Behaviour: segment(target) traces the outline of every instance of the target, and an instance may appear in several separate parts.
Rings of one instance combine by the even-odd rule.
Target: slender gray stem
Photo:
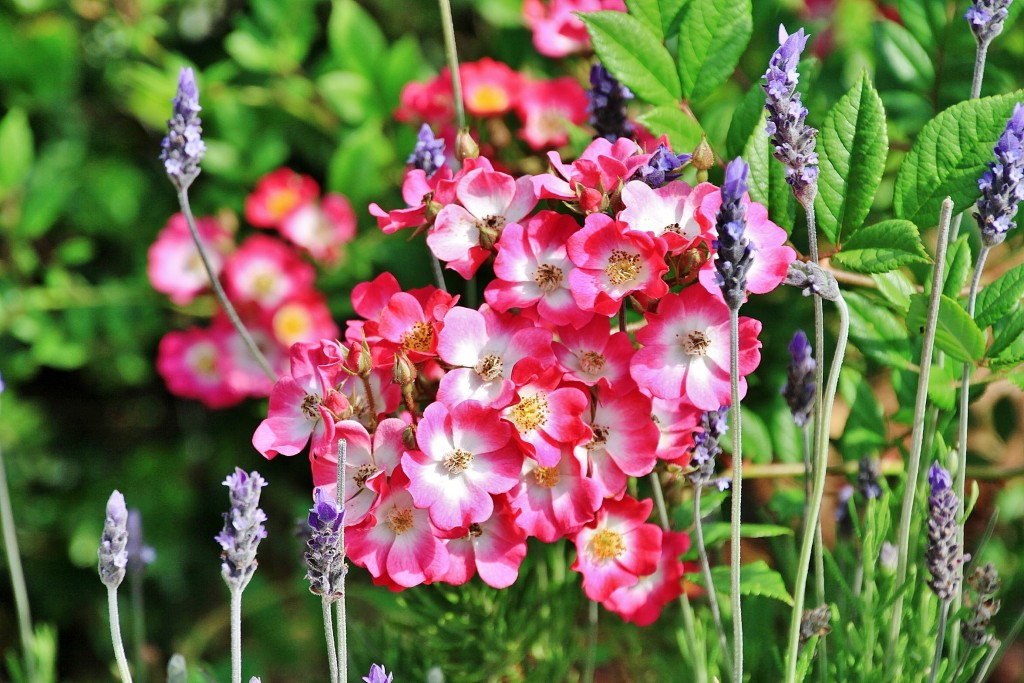
[[[208,251],[198,231],[190,206],[187,189],[178,189],[177,195],[182,212],[185,217],[202,262],[206,271],[216,298],[228,317],[233,326],[264,373],[271,382],[277,382],[277,377],[265,356],[256,344],[248,330],[241,320],[222,287],[210,261]]]
[[[685,590],[680,595],[680,605],[682,610],[684,625],[696,672],[697,680],[707,680],[707,674],[705,658],[705,653],[698,650],[696,633],[695,620],[693,609]],[[670,531],[671,527],[661,483],[656,471],[652,471],[650,475],[655,506],[658,512],[660,525],[664,532]],[[729,650],[723,649],[723,656],[727,660],[725,654]]]
[[[989,670],[998,654],[1003,648],[998,640],[994,640],[990,645],[989,652],[979,668],[977,674],[973,680],[973,683],[981,683],[986,680]],[[1006,642],[1013,642],[1012,639]]]
[[[339,683],[338,653],[335,644],[335,637],[332,617],[330,599],[326,596],[322,596],[321,600],[322,604],[322,613],[324,625],[325,638],[328,652],[329,673],[331,683]]]
[[[462,93],[462,87],[459,66],[450,1],[446,0],[439,0],[442,22],[442,27],[445,45],[445,50],[452,81],[454,103],[458,128],[462,131],[466,126],[466,118]]]
[[[138,679],[141,683],[145,683],[148,677],[144,655],[145,641],[145,621],[143,583],[142,571],[129,571],[129,579],[133,652],[133,661]]]
[[[927,391],[937,325],[944,267],[953,202],[948,196],[942,203],[940,215],[929,306],[922,344],[922,352],[913,423],[912,438],[902,502],[897,545],[898,552],[896,586],[901,588],[906,581],[910,531],[917,488],[924,432],[924,415],[927,404]],[[894,604],[887,651],[891,662],[902,623],[903,604],[906,592],[901,590]],[[899,669],[902,663],[894,660],[893,665]]]
[[[708,598],[713,618],[719,638],[724,658],[723,662],[730,663],[727,655],[730,651],[727,638],[720,611],[716,590],[714,586],[708,557],[704,540],[700,504],[702,486],[699,484],[694,487],[694,522],[697,547]],[[727,666],[729,677],[733,678],[731,666]]]
[[[943,600],[941,606],[935,650],[928,682],[935,683],[938,673],[939,666],[941,662],[942,651],[947,623],[951,602],[948,600]]]
[[[111,636],[116,662],[121,680],[125,683],[131,683],[132,679],[126,656],[120,627],[117,588],[113,586],[107,586],[108,610]]]
[[[3,532],[4,546],[15,602],[24,663],[28,679],[33,681],[35,674],[35,659],[32,653],[33,634],[28,595],[18,544],[11,500],[6,475],[6,467],[0,450],[0,522]]]
[[[337,628],[337,648],[336,657],[338,668],[339,682],[347,683],[347,623],[346,586],[347,566],[343,571],[341,579],[341,595],[335,602],[336,615],[338,623]],[[337,498],[340,509],[344,510],[346,495],[347,439],[339,440],[338,451]],[[347,554],[347,549],[345,543],[345,522],[344,517],[339,530],[339,546],[343,563]]]
[[[233,585],[230,590],[230,619],[231,641],[232,683],[241,683],[241,608],[242,588]]]
[[[598,633],[598,622],[599,618],[598,605],[596,601],[590,600],[588,610],[588,644],[586,654],[585,667],[582,679],[584,683],[593,683],[595,674],[596,664]]]
[[[826,481],[829,438],[828,429],[820,429],[815,449],[814,480],[809,515],[804,530],[794,589],[794,605],[791,619],[786,664],[786,683],[795,683],[798,654],[800,624],[803,612],[810,561],[817,528],[820,523],[820,513]],[[828,386],[823,393],[822,425],[830,423],[841,368],[844,360],[849,331],[849,309],[841,294],[836,301],[840,316],[840,325],[836,348],[829,372]]]
[[[975,60],[970,99],[979,99],[983,80],[989,42],[985,41],[977,44],[976,56]]]
[[[447,287],[445,282],[441,265],[439,259],[431,253],[430,259],[438,289],[447,293]]]
[[[732,436],[732,453],[733,469],[732,473],[731,542],[730,584],[733,627],[733,680],[739,682],[743,680],[743,631],[740,592],[741,550],[740,550],[742,478],[742,420],[739,390],[739,328],[738,309],[730,309],[730,361]]]

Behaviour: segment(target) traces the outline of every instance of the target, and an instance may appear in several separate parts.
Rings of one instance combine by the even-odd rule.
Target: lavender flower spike
[[[782,390],[783,395],[792,413],[795,424],[799,427],[805,426],[808,422],[814,406],[815,378],[816,363],[813,357],[812,349],[806,334],[802,330],[798,330],[794,335],[788,347],[791,357],[791,362],[788,367],[787,381]]]
[[[1000,34],[1003,28],[1003,24],[1008,15],[1008,8],[1013,0],[973,0],[972,6],[968,9],[964,16],[968,21],[978,43],[982,45],[987,45]]]
[[[201,108],[198,102],[198,89],[192,68],[181,68],[176,98],[172,99],[173,105],[172,117],[168,120],[168,134],[161,142],[162,151],[159,159],[164,162],[165,169],[173,184],[180,190],[187,189],[200,172],[199,164],[206,150],[202,137],[201,119],[197,116]]]
[[[808,37],[802,28],[790,36],[780,24],[779,33],[780,46],[771,58],[762,87],[766,94],[766,108],[768,112],[767,130],[774,148],[774,156],[786,166],[786,178],[798,200],[805,207],[812,203],[817,192],[818,158],[815,148],[817,130],[805,124],[807,109],[802,105],[801,96],[796,90],[799,77],[797,66]]]
[[[427,177],[431,176],[445,164],[446,158],[444,152],[445,145],[444,140],[435,138],[429,124],[423,123],[419,132],[414,149],[408,158],[407,163],[412,165],[416,168],[423,170]]]
[[[744,235],[746,228],[746,208],[742,201],[747,191],[746,183],[749,167],[741,158],[737,157],[726,167],[725,180],[721,189],[722,204],[717,215],[717,239],[713,242],[716,251],[715,264],[717,271],[716,281],[721,288],[725,301],[731,310],[738,310],[745,298],[747,274],[753,258],[752,249]]]
[[[1019,204],[1024,198],[1024,103],[1017,103],[1003,133],[994,147],[995,161],[991,163],[978,182],[982,197],[977,202],[977,211],[973,214],[979,225],[984,246],[991,247],[999,244],[1016,225],[1014,221]]]
[[[928,502],[929,509],[927,522],[928,530],[928,544],[925,556],[926,565],[931,576],[928,584],[940,599],[944,601],[952,600],[959,590],[960,580],[960,566],[970,557],[964,555],[957,541],[957,528],[956,517],[959,501],[952,489],[952,480],[949,472],[935,462],[927,473],[931,491]]]
[[[106,507],[106,514],[104,527],[98,552],[99,561],[98,565],[101,581],[109,588],[117,588],[123,580],[128,562],[128,554],[126,549],[128,541],[127,525],[128,521],[128,515],[123,494],[114,489],[108,500]]]
[[[627,118],[626,106],[634,97],[633,93],[613,77],[602,64],[596,63],[591,67],[590,76],[591,89],[588,93],[589,100],[588,109],[590,115],[589,122],[596,130],[595,137],[604,138],[613,143],[620,137],[632,138],[635,129]]]
[[[243,590],[249,582],[257,567],[256,553],[259,543],[267,534],[263,523],[267,518],[263,510],[258,507],[261,488],[268,483],[255,471],[249,474],[237,467],[235,472],[227,477],[223,483],[229,490],[231,509],[224,514],[225,525],[221,533],[215,537],[222,547],[222,575],[231,590]]]
[[[393,674],[389,674],[382,665],[372,664],[368,676],[363,677],[362,680],[367,683],[392,683],[393,679]]]
[[[332,602],[342,596],[342,582],[347,570],[345,565],[340,533],[344,512],[322,487],[317,487],[314,492],[315,503],[308,516],[308,522],[311,532],[304,557],[307,564],[306,578],[310,581],[310,591]]]
[[[657,148],[646,163],[637,170],[635,177],[654,189],[660,188],[669,182],[677,179],[681,176],[684,166],[691,160],[692,155],[687,153],[676,155],[663,142]]]
[[[720,488],[725,480],[713,480],[715,469],[715,458],[723,451],[719,442],[728,430],[728,406],[722,406],[716,411],[706,411],[702,413],[700,424],[701,430],[693,433],[694,446],[691,457],[691,462],[696,468],[687,475],[687,479],[696,487],[701,487],[713,484]]]

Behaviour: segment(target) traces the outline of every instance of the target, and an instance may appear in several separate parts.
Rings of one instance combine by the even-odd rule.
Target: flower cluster
[[[261,489],[268,484],[256,470],[248,474],[237,467],[235,472],[227,477],[223,483],[229,489],[230,509],[224,514],[225,526],[215,539],[222,546],[222,574],[228,586],[235,590],[242,591],[251,579],[257,567],[256,554],[259,542],[268,535],[263,524],[267,519],[263,510],[258,507]]]
[[[604,10],[627,11],[623,0],[524,0],[523,11],[526,24],[533,32],[533,43],[538,53],[548,57],[559,58],[590,50],[590,39],[583,22],[576,16],[576,12],[590,12]]]
[[[813,356],[813,352],[807,336],[802,330],[798,330],[794,335],[788,347],[792,359],[787,370],[787,381],[783,388],[783,395],[789,407],[796,425],[801,428],[807,425],[814,408],[815,380],[816,363]]]
[[[1016,225],[1014,221],[1019,204],[1024,198],[1024,103],[1017,103],[1004,131],[993,150],[996,158],[978,181],[981,197],[977,203],[977,211],[973,214],[980,228],[983,244],[987,246],[997,246]]]
[[[199,217],[195,224],[223,287],[259,346],[279,373],[286,370],[289,349],[295,343],[338,335],[324,296],[314,288],[316,269],[302,255],[302,251],[318,261],[333,263],[340,259],[342,246],[355,236],[356,217],[345,197],[330,193],[321,198],[319,187],[313,179],[282,168],[263,177],[245,203],[245,217],[252,226],[276,230],[278,234],[252,234],[237,245],[233,217]],[[223,312],[218,309],[209,328],[194,327],[168,333],[159,343],[157,367],[171,391],[178,396],[197,399],[214,408],[232,406],[248,396],[267,397],[272,387]],[[188,306],[210,289],[210,282],[183,214],[172,215],[149,250],[149,278],[154,289],[168,296],[176,306]]]
[[[128,513],[123,495],[115,489],[109,498],[106,507],[105,523],[98,552],[99,561],[98,565],[101,581],[110,588],[117,588],[123,580],[129,560],[127,549],[128,539]]]
[[[177,93],[173,101],[172,117],[168,121],[168,134],[161,142],[160,160],[164,162],[166,172],[171,180],[179,190],[186,190],[198,175],[200,171],[199,164],[206,150],[202,137],[201,121],[197,113],[201,110],[198,100],[198,89],[193,70],[189,68],[182,68],[180,72]]]
[[[956,538],[956,515],[959,501],[952,489],[952,480],[949,472],[935,462],[929,470],[928,477],[931,491],[928,501],[928,544],[925,556],[926,565],[931,576],[928,584],[941,600],[950,600],[958,593],[960,584],[960,566],[970,558],[965,555]]]
[[[1008,8],[1013,0],[974,0],[964,16],[968,21],[978,43],[982,45],[987,45],[1002,32],[1004,22],[1008,17]]]
[[[353,288],[352,306],[359,318],[348,321],[343,339],[295,344],[289,371],[272,390],[268,415],[254,435],[253,444],[266,457],[297,454],[309,445],[313,483],[328,496],[336,492],[338,440],[347,441],[344,512],[348,560],[370,571],[375,582],[395,590],[436,581],[462,584],[476,574],[494,588],[515,582],[531,536],[544,542],[573,541],[586,595],[632,621],[651,624],[664,604],[680,595],[687,536],[650,524],[651,502],[627,494],[627,479],[649,474],[660,459],[686,466],[702,411],[718,411],[729,402],[729,310],[714,277],[716,227],[723,191],[707,182],[695,187],[675,178],[656,189],[634,176],[652,160],[632,139],[597,139],[571,164],[552,151],[549,175],[513,177],[484,157],[466,160],[461,170],[410,168],[403,188],[408,207],[390,211],[370,206],[383,232],[415,227],[440,261],[467,279],[490,262],[495,276],[484,289],[486,304],[470,309],[434,286],[405,291],[388,272]],[[783,230],[770,222],[763,205],[747,204],[747,238],[760,257],[748,267],[745,292],[764,293],[780,285],[794,256]],[[740,318],[740,375],[752,373],[760,361],[759,321]],[[634,334],[612,330],[611,319],[633,306],[645,322]],[[558,213],[543,204],[567,202],[576,214]]]

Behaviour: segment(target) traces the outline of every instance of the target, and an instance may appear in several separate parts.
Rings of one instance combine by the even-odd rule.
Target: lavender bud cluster
[[[971,30],[979,44],[987,45],[1002,32],[1004,22],[1008,16],[1008,8],[1013,0],[973,0],[972,5],[963,16],[968,20]]]
[[[389,674],[382,665],[372,664],[368,676],[363,677],[362,680],[366,683],[392,683],[393,679],[393,674]]]
[[[681,176],[683,167],[690,161],[692,155],[687,153],[676,155],[664,144],[660,144],[647,162],[637,170],[635,177],[654,189],[660,188],[669,182],[677,179]]]
[[[198,113],[201,109],[198,99],[198,89],[192,68],[182,68],[180,72],[177,94],[173,101],[172,117],[168,120],[168,134],[161,142],[162,151],[159,159],[164,162],[165,169],[172,182],[181,190],[187,189],[198,175],[200,171],[199,164],[206,150],[206,146],[202,139],[202,126]]]
[[[1024,103],[1017,103],[1004,131],[993,150],[996,158],[978,181],[981,197],[977,203],[977,210],[973,215],[979,225],[983,244],[990,247],[1000,244],[1005,238],[1007,233],[1016,226],[1014,220],[1020,203],[1024,198]]]
[[[805,120],[808,110],[802,105],[800,93],[795,90],[799,79],[797,66],[808,37],[802,29],[789,36],[784,27],[779,25],[779,47],[772,56],[762,86],[766,94],[766,108],[768,112],[767,133],[771,136],[775,157],[785,165],[787,180],[801,204],[807,206],[812,202],[817,191],[818,157],[815,148],[817,130],[806,125]]]
[[[323,487],[317,487],[314,492],[314,505],[309,512],[308,525],[311,533],[304,556],[307,566],[306,578],[310,583],[310,591],[331,601],[341,598],[343,593],[343,582],[347,569],[341,544],[341,531],[344,512],[333,498],[324,492]]]
[[[814,406],[816,362],[813,357],[813,351],[806,334],[802,330],[798,330],[794,335],[788,347],[791,357],[787,372],[787,381],[783,388],[782,393],[791,411],[795,424],[799,427],[804,427],[808,422]]]
[[[882,494],[881,479],[881,466],[878,458],[868,457],[864,457],[859,462],[858,466],[857,485],[857,489],[861,495],[866,500],[870,500],[880,498]]]
[[[816,264],[797,260],[790,263],[784,283],[802,289],[804,297],[815,294],[826,300],[835,301],[839,299],[840,293],[838,282],[833,275]]]
[[[591,67],[590,76],[591,89],[588,93],[589,103],[588,102],[589,124],[596,129],[596,138],[604,138],[613,143],[620,137],[631,138],[635,131],[627,116],[626,108],[630,100],[634,99],[634,94],[611,75],[601,63],[596,63]]]
[[[970,615],[962,621],[961,632],[965,640],[974,647],[980,647],[987,644],[993,636],[988,631],[991,620],[999,610],[1002,603],[994,597],[1002,585],[998,573],[990,562],[982,567],[977,567],[967,581],[970,586],[977,595],[970,604],[971,610]]]
[[[744,301],[746,294],[747,274],[753,259],[753,252],[748,240],[745,236],[746,224],[746,208],[742,201],[747,191],[747,176],[750,168],[739,156],[727,165],[721,192],[722,203],[717,215],[717,239],[713,242],[716,251],[715,264],[717,272],[716,280],[722,291],[725,301],[731,310],[738,310]]]
[[[128,542],[128,513],[123,495],[115,489],[110,496],[106,506],[105,521],[98,553],[98,568],[101,581],[110,588],[117,588],[124,579],[128,562],[128,553],[126,549]]]
[[[715,479],[716,457],[722,452],[720,441],[728,430],[728,406],[722,406],[716,411],[707,411],[702,413],[700,424],[701,430],[694,433],[694,446],[691,458],[691,465],[695,468],[686,475],[689,482],[696,487],[703,487],[713,484],[721,490],[725,490],[729,485],[728,479],[721,478]]]
[[[228,586],[234,590],[243,590],[251,579],[257,567],[256,553],[259,543],[267,534],[263,523],[267,518],[263,510],[258,507],[261,489],[268,483],[255,471],[249,474],[237,467],[235,472],[227,477],[223,484],[229,488],[230,510],[224,514],[225,526],[215,539],[222,547],[222,574]]]
[[[435,138],[429,124],[423,123],[417,136],[417,140],[413,151],[407,159],[407,163],[412,165],[416,168],[423,170],[428,177],[432,175],[445,164],[446,158],[444,153],[445,145],[444,140]]]
[[[957,541],[957,528],[956,517],[959,501],[952,489],[952,480],[949,472],[935,462],[929,470],[928,477],[931,490],[928,502],[928,543],[925,555],[925,562],[931,576],[928,584],[939,598],[944,601],[950,600],[958,593],[960,582],[960,567],[969,557],[964,555]]]

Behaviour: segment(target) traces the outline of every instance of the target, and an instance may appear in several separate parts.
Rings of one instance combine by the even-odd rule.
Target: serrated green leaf
[[[740,572],[740,578],[739,591],[741,595],[767,597],[782,601],[788,605],[792,605],[793,601],[786,588],[781,574],[768,566],[764,559],[752,563],[743,565]],[[712,567],[712,580],[717,591],[722,595],[731,593],[730,576],[730,568],[726,566]],[[703,585],[703,577],[698,575],[697,579],[699,583]]]
[[[850,310],[851,338],[859,350],[874,361],[889,367],[900,368],[908,368],[910,364],[911,352],[905,323],[890,312],[854,292],[849,292],[844,295]]]
[[[684,7],[679,33],[685,38],[679,42],[678,60],[679,74],[684,96],[689,99],[700,100],[713,92],[730,77],[751,38],[753,27],[751,0],[732,0],[728,3],[717,0],[692,0]]]
[[[20,108],[11,108],[0,122],[0,191],[0,195],[23,183],[28,178],[34,159],[34,136],[25,111]]]
[[[990,359],[990,366],[994,369],[1000,369],[1019,365],[1024,362],[1024,335],[1018,335],[1001,351],[996,355]]]
[[[979,326],[983,328],[989,326],[1009,312],[1021,299],[1024,294],[1024,264],[1015,267],[1005,273],[996,280],[984,287],[978,295],[975,313],[975,319]]]
[[[662,21],[660,4],[659,0],[627,0],[626,5],[629,14],[635,17],[651,30],[652,33],[657,37],[659,41],[664,40],[664,29]]]
[[[962,212],[972,205],[979,196],[977,181],[993,157],[992,148],[1002,133],[1015,103],[1024,98],[1024,91],[961,102],[941,112],[924,127],[901,166],[897,176],[893,201],[896,217],[912,220],[922,228],[937,224],[941,203],[947,195],[953,199],[955,212]]]
[[[683,152],[692,150],[699,144],[703,130],[699,123],[682,111],[676,105],[666,105],[652,108],[638,117],[638,121],[646,127],[656,136],[667,134],[673,150]]]
[[[1024,335],[1024,309],[1017,309],[1007,316],[1002,317],[993,327],[994,339],[986,354],[989,358],[997,356],[1012,345],[1017,339]]]
[[[662,32],[664,36],[671,37],[677,34],[682,11],[684,7],[689,0],[658,0],[662,24]]]
[[[971,270],[972,263],[971,252],[968,242],[968,235],[962,235],[950,245],[947,251],[943,288],[943,293],[957,300]],[[925,291],[930,291],[930,279]]]
[[[772,524],[752,524],[744,523],[741,527],[741,538],[759,538],[776,537],[794,534],[791,528]],[[718,543],[731,537],[731,525],[727,522],[704,522],[702,526],[705,544],[706,547],[713,547]]]
[[[834,244],[841,245],[843,237],[851,237],[862,225],[867,216],[883,174],[888,146],[884,107],[866,72],[857,85],[839,100],[827,115],[818,136],[819,167],[818,192],[815,203],[819,226]]]
[[[910,304],[910,296],[916,291],[913,284],[904,273],[897,271],[892,271],[887,273],[872,274],[871,279],[876,283],[878,291],[901,313],[905,314]]]
[[[955,407],[956,385],[960,375],[960,368],[956,367],[954,377],[954,366],[950,364],[937,365],[933,364],[931,369],[927,391],[929,399],[942,410],[951,410]]]
[[[671,56],[659,39],[643,22],[627,14],[611,10],[580,14],[581,19],[587,27],[596,53],[606,68],[621,82],[641,98],[655,105],[676,104],[681,98],[681,89]]]
[[[883,21],[875,24],[876,40],[885,62],[897,79],[906,85],[920,89],[925,89],[935,81],[935,73],[930,56],[913,35],[902,26],[892,21]]]
[[[935,340],[935,346],[955,360],[965,363],[973,362],[981,359],[985,351],[985,337],[981,330],[957,301],[945,295],[941,294]],[[910,329],[917,333],[923,330],[927,319],[928,297],[923,294],[915,294],[911,299],[911,304],[908,312],[907,323]]]
[[[374,79],[381,64],[381,55],[387,54],[387,41],[374,18],[362,7],[353,0],[334,0],[327,28],[327,38],[331,53],[341,68],[358,72],[368,78]]]
[[[864,273],[878,273],[887,272],[911,263],[928,263],[930,258],[921,241],[915,224],[906,220],[893,219],[880,222],[857,231],[854,235],[832,259],[834,263],[849,270]]]
[[[1007,379],[1021,390],[1024,390],[1024,371],[1020,372],[1013,373],[1007,376]]]
[[[754,84],[746,93],[732,114],[725,144],[725,157],[731,159],[743,155],[746,147],[757,127],[765,128],[764,116],[765,112],[765,93],[759,84]]]

